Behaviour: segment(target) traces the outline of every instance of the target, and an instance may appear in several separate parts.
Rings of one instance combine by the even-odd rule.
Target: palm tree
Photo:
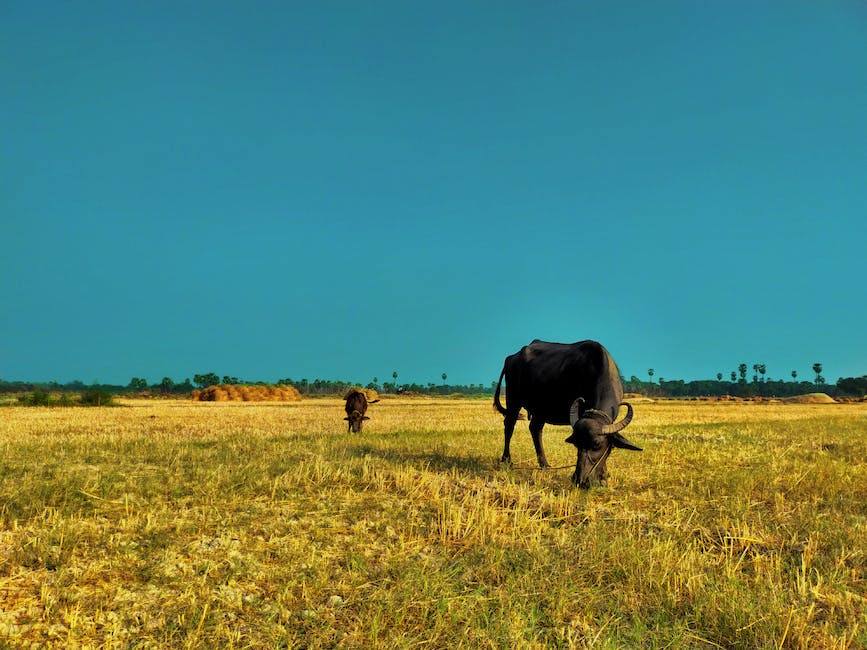
[[[174,381],[168,377],[164,377],[160,384],[161,392],[165,394],[170,393],[174,385]]]
[[[759,364],[753,364],[752,369],[753,367],[754,373],[753,382],[756,383],[758,382],[758,372]]]
[[[812,370],[816,373],[816,378],[815,382],[818,389],[819,384],[822,383],[821,373],[823,369],[822,363],[813,363]]]
[[[654,369],[652,368],[651,368],[647,371],[650,378],[650,383],[654,382],[653,381],[653,377],[655,373]]]
[[[393,371],[392,375],[394,382],[395,391],[397,391],[397,383],[398,373],[395,369],[395,371]]]
[[[447,379],[447,375],[444,371],[441,376],[443,383],[444,386]]]
[[[721,372],[720,372],[718,372],[717,374],[717,378],[721,383],[723,375]]]
[[[760,373],[763,384],[765,380],[764,374],[765,376],[766,370],[766,365],[764,364],[758,364],[758,372]]]
[[[791,377],[792,375],[793,382],[796,381],[797,375],[798,374],[796,370],[792,370],[791,373]]]
[[[733,384],[736,380],[737,375],[735,371],[732,371],[730,374],[731,381]]]
[[[747,363],[741,363],[738,367],[738,371],[740,375],[740,381],[745,384],[746,381],[746,376],[748,368]]]

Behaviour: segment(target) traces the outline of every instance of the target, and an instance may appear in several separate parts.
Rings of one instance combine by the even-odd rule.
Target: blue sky
[[[734,371],[739,363],[765,363],[770,378],[811,377],[813,362],[823,363],[827,380],[866,374],[867,6],[859,0],[828,2],[219,2],[11,2],[0,9],[0,379],[127,382],[131,376],[182,379],[210,371],[256,380],[329,378],[363,382],[398,371],[400,381],[489,383],[498,377],[504,357],[535,338],[560,341],[598,339],[611,351],[625,376],[697,379]]]

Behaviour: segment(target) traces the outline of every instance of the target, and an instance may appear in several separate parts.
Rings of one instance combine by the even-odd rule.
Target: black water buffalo
[[[371,419],[365,415],[369,403],[375,403],[380,400],[372,400],[368,401],[367,396],[363,391],[356,389],[350,389],[346,394],[344,398],[346,400],[345,409],[347,416],[343,419],[348,422],[348,431],[355,433],[361,432],[363,421]]]
[[[494,406],[504,417],[504,448],[502,462],[510,463],[510,441],[522,406],[529,414],[529,427],[540,467],[549,467],[544,451],[541,435],[545,423],[572,426],[572,433],[565,441],[576,445],[578,456],[572,482],[584,489],[597,482],[605,486],[607,477],[606,460],[614,447],[642,451],[619,433],[633,418],[632,406],[622,401],[623,391],[618,368],[607,350],[597,342],[588,340],[571,344],[553,343],[535,340],[518,352],[506,357],[494,397]],[[506,408],[500,404],[500,387],[505,376]],[[622,420],[615,422],[621,405],[626,406],[627,412]]]

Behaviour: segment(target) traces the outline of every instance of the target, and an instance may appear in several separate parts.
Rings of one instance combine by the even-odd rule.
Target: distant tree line
[[[78,380],[62,383],[54,381],[50,382],[32,382],[0,380],[0,393],[7,393],[30,392],[37,390],[52,392],[65,392],[84,393],[94,391],[112,394],[146,393],[153,394],[170,394],[175,395],[188,394],[196,387],[187,379],[180,383],[176,383],[170,377],[165,377],[158,383],[149,383],[143,378],[133,377],[128,385],[123,385],[94,382],[89,384]]]
[[[281,379],[276,383],[295,386],[304,395],[320,396],[327,395],[343,395],[350,387],[360,385],[383,394],[408,394],[441,395],[461,394],[471,396],[478,396],[491,395],[496,384],[487,385],[482,383],[476,384],[447,384],[444,379],[443,384],[427,383],[401,383],[385,381],[380,383],[376,376],[366,384],[362,382],[350,382],[339,380],[328,380],[316,379],[309,381],[305,378],[294,380],[290,378]]]
[[[97,391],[114,394],[188,395],[194,390],[222,384],[243,385],[288,385],[296,387],[302,395],[315,396],[344,395],[349,388],[360,385],[384,394],[462,395],[475,396],[491,395],[497,384],[446,384],[447,374],[442,373],[443,384],[397,383],[397,374],[395,370],[392,381],[381,382],[375,377],[367,383],[342,380],[308,379],[304,378],[297,380],[287,377],[271,382],[243,380],[235,376],[218,374],[211,372],[194,375],[192,381],[188,378],[181,382],[175,382],[171,377],[164,377],[160,382],[150,383],[144,378],[135,376],[125,385],[94,383],[88,384],[76,379],[68,383],[51,382],[0,381],[0,393],[15,393],[39,391],[60,393],[65,392],[83,393],[89,391]]]
[[[213,372],[194,375],[192,381],[188,378],[179,383],[167,376],[152,384],[142,377],[132,377],[127,385],[93,383],[89,384],[76,380],[66,383],[9,381],[0,379],[0,393],[49,392],[72,392],[76,393],[97,392],[115,394],[140,394],[173,396],[188,395],[195,389],[219,384],[274,385],[292,385],[306,396],[342,396],[351,386],[362,385],[383,394],[397,394],[491,396],[498,382],[471,384],[447,384],[447,373],[441,373],[442,383],[397,383],[398,373],[394,370],[391,381],[380,382],[376,376],[368,383],[337,380],[281,378],[275,382],[247,381],[228,375],[219,375]],[[753,364],[753,376],[749,377],[747,364],[740,364],[737,371],[732,371],[726,376],[722,373],[717,373],[716,379],[689,381],[659,377],[653,382],[656,371],[648,369],[648,380],[643,380],[634,375],[628,379],[621,377],[625,392],[642,394],[654,397],[690,397],[730,395],[740,397],[762,396],[767,397],[785,397],[820,391],[833,396],[867,397],[867,375],[860,377],[840,378],[835,385],[827,385],[821,374],[822,364],[813,364],[814,381],[797,380],[796,370],[791,372],[792,381],[765,379],[766,369],[764,364]]]
[[[775,380],[766,378],[767,368],[765,363],[755,363],[750,366],[745,363],[740,363],[737,368],[726,375],[721,372],[717,373],[716,380],[700,380],[688,382],[681,380],[665,380],[661,376],[655,384],[652,379],[656,373],[653,368],[647,370],[649,381],[644,381],[634,375],[627,381],[623,381],[625,391],[663,397],[690,397],[730,395],[740,397],[762,396],[767,397],[788,397],[813,392],[823,392],[833,396],[862,397],[867,395],[867,376],[856,378],[840,378],[835,385],[828,385],[822,375],[823,367],[822,363],[813,363],[812,368],[814,375],[813,381],[797,380],[798,374],[796,370],[790,371],[791,382],[783,379]],[[748,374],[752,369],[752,377]]]
[[[728,395],[738,397],[787,397],[822,391],[832,396],[853,396],[861,397],[867,395],[867,376],[859,378],[841,378],[836,385],[823,384],[818,388],[814,382],[800,381],[783,381],[771,380],[757,383],[719,380],[700,380],[692,381],[659,379],[657,383],[647,382],[633,376],[624,382],[624,391],[630,393],[639,393],[653,397],[682,397],[721,396]]]

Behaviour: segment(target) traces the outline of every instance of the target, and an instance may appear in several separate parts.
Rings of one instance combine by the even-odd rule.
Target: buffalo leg
[[[538,419],[530,419],[529,427],[536,453],[538,462],[541,468],[546,468],[550,466],[545,455],[541,436],[544,425],[544,420]]]
[[[504,451],[500,462],[506,464],[511,464],[510,449],[510,442],[513,434],[517,419],[517,417],[507,413],[504,418]]]

